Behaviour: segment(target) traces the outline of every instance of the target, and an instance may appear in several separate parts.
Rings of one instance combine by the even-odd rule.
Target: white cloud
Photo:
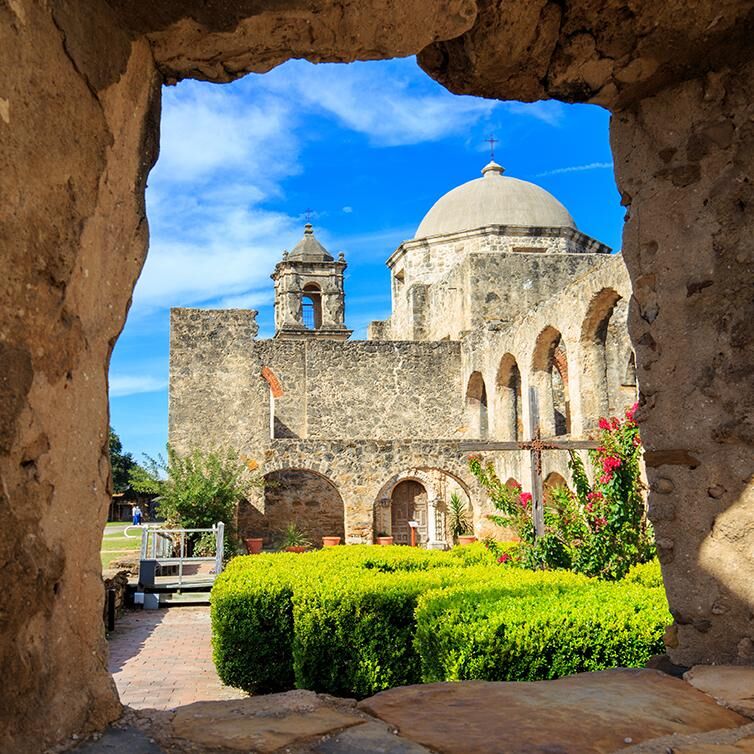
[[[601,169],[613,169],[613,162],[593,162],[587,164],[558,168],[542,172],[536,175],[538,177],[542,177],[563,174]]]
[[[504,107],[509,114],[531,117],[553,126],[559,126],[565,117],[566,110],[566,106],[559,102],[552,100],[547,100],[530,103],[518,102],[505,102]]]
[[[350,206],[344,206],[342,209],[343,212],[347,214],[349,214],[353,213],[353,208]]]
[[[143,393],[156,392],[164,389],[167,385],[167,380],[163,378],[159,378],[146,375],[113,375],[111,374],[109,378],[109,392],[111,397],[121,397]]]
[[[295,61],[272,72],[263,79],[263,85],[269,92],[288,93],[304,109],[329,113],[351,130],[367,135],[373,144],[383,146],[407,145],[440,139],[468,128],[492,112],[497,103],[493,101],[454,95],[435,86],[418,68],[407,75],[405,62],[394,65],[389,62],[364,62],[345,65],[327,64],[316,66],[305,61]]]

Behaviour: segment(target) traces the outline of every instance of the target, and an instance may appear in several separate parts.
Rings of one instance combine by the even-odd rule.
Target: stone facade
[[[519,227],[497,224],[473,230],[407,241],[387,260],[392,273],[393,313],[389,320],[373,324],[367,341],[343,341],[344,325],[318,315],[306,325],[300,314],[303,284],[312,264],[320,264],[319,290],[342,291],[343,256],[335,263],[307,225],[302,242],[275,267],[277,332],[272,340],[254,340],[253,312],[172,310],[170,409],[170,439],[178,450],[229,445],[258,461],[269,488],[239,510],[239,528],[243,536],[263,536],[269,544],[293,521],[317,544],[321,535],[344,535],[348,542],[372,541],[377,534],[391,534],[401,543],[409,540],[408,520],[416,520],[419,543],[441,548],[452,542],[445,514],[452,493],[468,505],[477,534],[496,533],[487,519],[490,504],[469,473],[460,441],[479,439],[521,440],[530,433],[529,396],[532,390],[538,397],[542,435],[587,436],[601,415],[618,412],[637,400],[632,353],[625,328],[630,285],[621,257],[573,227]],[[526,451],[505,451],[493,455],[501,478],[521,480],[527,487],[531,472]],[[565,453],[548,452],[543,470],[550,480],[568,478]],[[296,286],[280,282],[298,275]]]

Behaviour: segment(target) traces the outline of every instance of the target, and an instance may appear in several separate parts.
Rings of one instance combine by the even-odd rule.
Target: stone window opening
[[[611,404],[611,389],[618,392],[624,381],[623,368],[627,343],[623,344],[616,331],[616,322],[620,325],[624,324],[627,316],[627,303],[613,288],[606,288],[599,291],[592,299],[583,322],[581,334],[581,399],[583,422],[585,428],[595,428],[600,416],[607,416],[619,412],[620,406]]]
[[[488,436],[488,401],[485,383],[480,371],[472,372],[467,385],[466,398],[466,412],[470,436],[485,440]]]
[[[521,441],[523,437],[522,392],[521,375],[515,357],[508,353],[501,358],[497,373],[496,384],[495,424],[497,439]]]
[[[322,328],[322,311],[321,292],[318,285],[311,283],[304,286],[302,297],[302,317],[304,326],[308,329],[316,330]]]
[[[571,431],[571,419],[568,372],[568,358],[565,344],[559,331],[551,326],[546,326],[538,336],[532,360],[533,382],[539,394],[540,420],[540,428],[542,437],[568,435]]]

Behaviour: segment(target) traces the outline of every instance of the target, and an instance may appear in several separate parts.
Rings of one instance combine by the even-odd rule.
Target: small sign
[[[415,529],[419,527],[419,522],[414,520],[409,520],[408,523],[409,527]]]

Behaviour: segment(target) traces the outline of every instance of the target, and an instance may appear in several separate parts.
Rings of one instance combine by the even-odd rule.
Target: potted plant
[[[248,555],[249,554],[261,554],[263,547],[263,538],[247,538],[244,540]]]
[[[323,536],[322,540],[323,542],[323,547],[329,547],[338,546],[341,541],[341,536]]]
[[[378,532],[376,539],[376,543],[381,546],[386,546],[393,545],[394,538],[386,532]]]
[[[457,493],[452,493],[448,505],[448,524],[453,538],[461,545],[467,545],[476,541],[476,536],[474,535],[467,504],[463,501]]]
[[[281,549],[287,552],[304,552],[311,547],[311,542],[303,531],[297,527],[296,523],[290,522],[283,532],[280,545]]]

